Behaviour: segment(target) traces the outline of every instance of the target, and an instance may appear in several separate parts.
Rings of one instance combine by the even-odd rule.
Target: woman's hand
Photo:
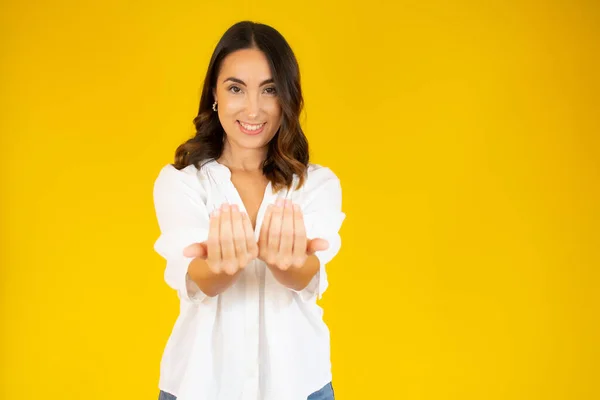
[[[184,257],[199,257],[205,259],[212,273],[234,275],[243,269],[254,259],[258,257],[258,247],[254,237],[253,229],[248,215],[239,211],[237,205],[223,204],[220,210],[216,210],[211,214],[208,240],[205,242],[192,244],[184,249]]]
[[[303,215],[299,205],[293,204],[290,200],[278,199],[275,205],[269,205],[262,223],[258,246],[259,250],[258,258],[265,262],[269,268],[275,268],[284,272],[291,268],[300,268],[304,266],[308,257],[318,251],[326,250],[330,244],[325,239],[307,239]]]

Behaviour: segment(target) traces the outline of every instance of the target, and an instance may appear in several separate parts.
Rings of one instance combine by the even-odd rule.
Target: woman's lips
[[[263,131],[266,124],[266,122],[258,124],[248,124],[240,121],[236,121],[240,129],[244,134],[251,135],[257,135]]]

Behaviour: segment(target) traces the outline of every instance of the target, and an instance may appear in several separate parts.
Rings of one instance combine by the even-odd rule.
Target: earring
[[[215,111],[216,113],[217,109],[217,102],[216,100],[213,104],[212,108],[214,112]]]

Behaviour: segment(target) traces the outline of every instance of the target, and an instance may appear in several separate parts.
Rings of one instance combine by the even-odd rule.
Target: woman
[[[322,319],[322,310],[316,303],[327,286],[325,266],[339,251],[341,244],[338,232],[345,217],[341,209],[341,188],[339,180],[330,169],[309,163],[308,143],[298,121],[303,102],[297,61],[286,40],[271,26],[241,21],[228,29],[214,51],[206,75],[198,114],[195,119],[196,135],[177,149],[174,164],[167,164],[159,173],[154,186],[154,202],[161,233],[153,248],[166,260],[165,281],[179,294],[181,305],[179,315],[165,349],[161,364],[160,399],[171,400],[301,400],[334,400],[330,362],[329,331]]]

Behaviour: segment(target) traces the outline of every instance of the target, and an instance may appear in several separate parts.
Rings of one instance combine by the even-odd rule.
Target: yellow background
[[[0,399],[156,399],[159,360],[178,311],[177,295],[163,282],[164,261],[151,248],[159,233],[152,202],[152,185],[160,168],[171,161],[176,146],[191,136],[201,85],[211,52],[224,30],[238,20],[251,19],[274,25],[288,39],[299,59],[307,105],[304,124],[312,148],[312,161],[331,167],[342,180],[345,219],[342,252],[329,266],[330,287],[321,302],[331,331],[334,386],[338,399],[600,399],[600,274],[600,124],[599,45],[600,8],[596,1],[398,1],[338,2],[142,1],[3,1],[0,5],[0,168],[1,174]]]

